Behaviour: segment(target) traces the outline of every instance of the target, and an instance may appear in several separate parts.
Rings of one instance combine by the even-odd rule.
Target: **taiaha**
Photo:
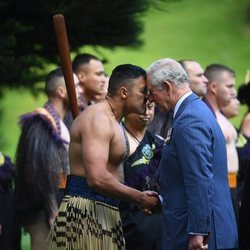
[[[54,27],[55,29],[56,38],[59,51],[60,59],[65,81],[71,110],[74,119],[78,116],[79,112],[79,109],[77,104],[77,100],[75,86],[74,82],[72,65],[70,55],[69,45],[67,35],[66,27],[64,17],[62,14],[57,14],[53,16]]]

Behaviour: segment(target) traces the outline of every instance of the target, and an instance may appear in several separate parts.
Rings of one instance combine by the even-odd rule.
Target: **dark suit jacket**
[[[158,172],[158,177],[163,198],[163,215],[164,219],[163,232],[163,249],[174,250],[188,249],[188,239],[190,233],[210,233],[209,244],[209,249],[229,249],[237,247],[237,230],[229,190],[227,174],[227,165],[225,140],[221,130],[214,116],[205,103],[204,103],[194,94],[190,94],[181,105],[173,121],[171,138],[164,149]]]

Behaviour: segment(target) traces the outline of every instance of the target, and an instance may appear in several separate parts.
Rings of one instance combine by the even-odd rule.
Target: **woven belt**
[[[89,187],[85,178],[83,177],[71,175],[68,175],[67,180],[67,182],[65,194],[68,195],[79,196],[87,198],[93,200],[105,203],[109,205],[118,207],[119,203],[119,201],[101,194],[96,192],[95,190]]]

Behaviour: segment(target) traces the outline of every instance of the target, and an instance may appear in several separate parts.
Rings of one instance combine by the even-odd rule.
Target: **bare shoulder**
[[[246,114],[243,120],[243,122],[250,122],[250,112]]]
[[[106,132],[112,132],[111,128],[112,124],[112,122],[111,118],[106,109],[106,107],[103,103],[99,103],[87,107],[74,121],[72,125],[71,132],[72,136],[75,133],[81,134],[84,133],[95,133],[96,136],[100,133],[104,134]]]

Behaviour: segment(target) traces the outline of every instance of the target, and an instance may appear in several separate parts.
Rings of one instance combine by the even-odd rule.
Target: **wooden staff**
[[[62,14],[57,14],[53,16],[53,19],[56,37],[61,63],[62,69],[65,81],[69,100],[70,108],[72,112],[73,118],[74,119],[78,116],[79,112],[77,101],[75,85],[73,75],[72,63],[71,62],[69,46],[67,35],[66,27],[64,17]]]

